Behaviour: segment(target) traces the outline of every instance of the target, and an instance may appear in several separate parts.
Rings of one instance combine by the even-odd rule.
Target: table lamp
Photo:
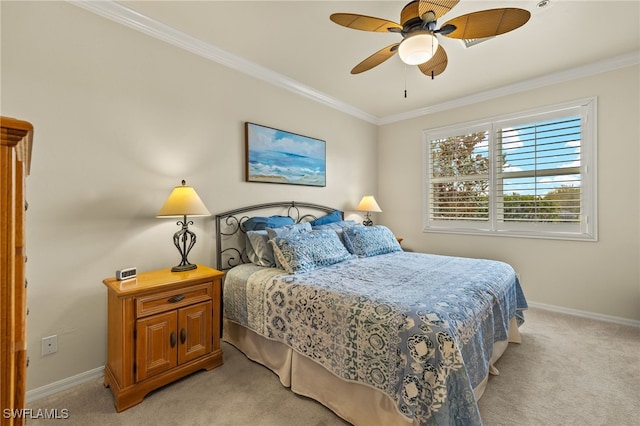
[[[373,222],[370,217],[370,212],[382,212],[374,197],[371,195],[365,195],[361,200],[357,207],[357,211],[365,211],[366,213],[365,220],[363,221],[363,225],[368,226],[372,226]]]
[[[192,187],[186,186],[185,180],[182,180],[182,185],[174,188],[158,213],[156,217],[183,217],[182,221],[178,221],[177,225],[181,226],[180,230],[174,234],[173,239],[174,244],[180,253],[182,258],[180,264],[170,269],[175,272],[178,272],[196,269],[198,265],[192,264],[188,261],[187,257],[196,240],[196,235],[188,229],[188,226],[193,224],[193,221],[188,221],[186,216],[210,216],[211,214],[206,207],[196,192]]]

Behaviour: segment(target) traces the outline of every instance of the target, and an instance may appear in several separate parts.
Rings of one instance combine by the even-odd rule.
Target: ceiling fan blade
[[[418,65],[418,67],[422,73],[433,78],[434,77],[442,73],[446,69],[448,62],[448,58],[446,53],[442,45],[439,45],[434,56],[428,61],[422,64]]]
[[[423,17],[424,14],[432,11],[435,15],[435,21],[448,12],[458,4],[460,0],[435,0],[431,1],[425,0],[420,0],[418,6],[418,16]]]
[[[379,18],[356,14],[346,13],[337,13],[330,15],[330,19],[335,23],[349,28],[366,31],[377,32],[396,32],[402,29],[402,26],[394,22]]]
[[[368,70],[382,63],[391,57],[396,53],[398,49],[399,43],[395,43],[376,52],[361,62],[357,65],[351,70],[351,74],[358,74]]]
[[[459,0],[434,0],[430,1],[426,0],[422,0],[418,1],[413,1],[407,4],[401,11],[401,22],[403,26],[408,22],[416,18],[423,18],[424,15],[429,12],[433,12],[431,20],[436,20],[448,12],[459,3]]]
[[[531,15],[529,11],[516,8],[502,8],[498,9],[492,9],[466,14],[455,18],[445,23],[443,28],[449,25],[456,26],[455,30],[447,34],[443,33],[446,37],[461,39],[470,39],[490,37],[500,35],[518,28],[525,24],[529,20]]]

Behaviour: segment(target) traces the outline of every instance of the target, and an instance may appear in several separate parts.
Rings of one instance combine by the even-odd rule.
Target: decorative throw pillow
[[[288,273],[292,274],[309,271],[325,266],[327,266],[353,258],[354,256],[348,252],[334,231],[328,230],[320,230],[316,231],[303,232],[296,235],[292,234],[286,237],[277,237],[269,241],[273,247],[276,257],[282,266]]]
[[[312,230],[310,223],[306,222],[290,225],[284,226],[277,228],[267,228],[266,231],[267,231],[269,240],[278,237],[286,237],[299,234],[303,232],[308,232]],[[274,260],[275,266],[279,268],[283,268],[278,257],[274,253]],[[269,247],[271,248],[271,244]]]
[[[285,226],[275,227],[268,227],[266,230],[270,239],[277,237],[286,237],[286,236],[298,234],[302,232],[307,232],[312,230],[310,223],[306,222],[302,222],[304,223],[290,224]]]
[[[403,250],[397,240],[391,231],[385,226],[378,225],[373,227],[361,226],[355,226],[344,229],[343,236],[344,244],[349,252],[361,257],[367,257]]]

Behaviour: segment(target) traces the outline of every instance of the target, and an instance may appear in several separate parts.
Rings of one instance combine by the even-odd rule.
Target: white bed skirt
[[[297,394],[311,398],[321,403],[345,420],[355,425],[418,425],[398,412],[393,400],[379,390],[360,383],[346,381],[336,376],[325,368],[281,343],[267,339],[244,327],[225,318],[223,339],[237,348],[250,359],[267,367],[278,375],[282,384]],[[499,374],[493,365],[505,351],[509,342],[520,343],[520,334],[514,317],[510,323],[508,340],[495,343],[490,368],[490,374]],[[484,393],[488,380],[488,376],[473,390],[477,400]]]

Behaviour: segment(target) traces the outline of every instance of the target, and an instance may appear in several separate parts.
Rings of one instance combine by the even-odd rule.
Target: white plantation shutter
[[[497,173],[498,189],[498,196],[502,196],[498,219],[507,222],[560,222],[580,223],[580,193],[581,182],[580,167],[581,123],[580,115],[528,124],[514,128],[497,129],[496,138],[498,152],[508,160]]]
[[[489,130],[481,129],[468,129],[452,136],[439,137],[429,140],[429,159],[430,195],[429,206],[431,219],[438,221],[449,221],[466,222],[466,226],[481,226],[483,225],[471,225],[475,222],[486,223],[489,219],[489,176],[490,164],[488,147],[489,135]]]
[[[425,231],[488,233],[506,235],[595,240],[596,238],[595,123],[596,100],[593,98],[577,102],[479,123],[470,123],[425,132]]]

